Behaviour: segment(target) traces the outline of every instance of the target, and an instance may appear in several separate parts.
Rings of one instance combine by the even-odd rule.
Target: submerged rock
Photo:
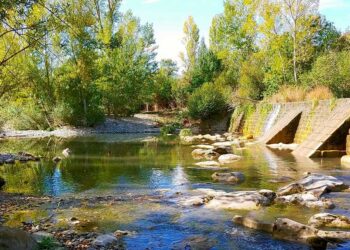
[[[203,149],[214,149],[214,146],[210,145],[202,144],[198,145],[191,146],[194,148]]]
[[[225,155],[221,155],[218,159],[221,164],[229,164],[241,159],[241,157],[233,154],[223,154]]]
[[[277,201],[284,203],[290,203],[303,205],[309,207],[313,207],[334,208],[334,204],[330,200],[322,198],[321,197],[324,193],[329,192],[334,192],[341,191],[349,187],[341,181],[334,177],[318,174],[308,174],[307,176],[300,180],[292,183],[286,186],[279,189],[277,193]]]
[[[318,213],[320,214],[316,214],[310,218],[308,224],[316,228],[326,227],[339,228],[344,228],[349,229],[350,227],[350,218],[345,216],[332,214],[328,213]]]
[[[211,239],[201,236],[192,236],[178,243],[175,243],[173,247],[170,249],[177,250],[185,250],[196,249],[200,250],[209,249],[213,248],[216,244],[217,243],[216,240]]]
[[[284,176],[280,176],[282,177],[277,177],[269,180],[270,183],[284,183],[294,181],[294,179],[290,177]]]
[[[266,146],[273,149],[284,150],[290,150],[292,151],[296,149],[299,145],[297,144],[288,144],[281,143],[277,144],[270,144]]]
[[[199,162],[194,165],[200,166],[207,167],[217,167],[221,165],[217,162],[215,161],[206,161],[204,162]]]
[[[222,182],[235,183],[240,182],[244,180],[244,176],[243,174],[239,172],[221,173],[216,172],[212,175],[212,179],[215,181]]]
[[[34,238],[27,233],[21,230],[5,227],[0,227],[0,249],[13,250],[25,249],[28,250],[34,250],[38,249],[38,246]]]

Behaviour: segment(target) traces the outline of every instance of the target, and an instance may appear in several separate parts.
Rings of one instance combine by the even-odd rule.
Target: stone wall
[[[313,101],[273,104],[263,102],[256,104],[247,104],[237,108],[233,114],[231,122],[230,132],[240,132],[247,136],[253,136],[256,138],[263,137],[267,130],[275,124],[290,111],[294,109],[302,109],[302,114],[294,138],[294,142],[299,144],[303,142],[313,131],[316,128],[321,124],[328,122],[329,117],[333,110],[339,105],[345,105],[350,107],[350,99],[336,99],[331,100]],[[347,146],[348,154],[350,154],[350,139],[348,136],[348,142]],[[242,121],[237,126],[237,118],[243,115]]]

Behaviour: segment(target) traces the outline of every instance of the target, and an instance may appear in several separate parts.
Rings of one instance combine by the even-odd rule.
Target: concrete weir
[[[289,144],[293,143],[299,145],[292,153],[297,156],[308,157],[340,157],[347,154],[347,138],[350,133],[350,99],[338,99],[336,100],[324,100],[316,102],[300,102],[276,104],[272,104],[260,103],[256,105],[255,110],[249,116],[244,118],[243,125],[238,132],[242,132],[246,135],[252,135],[260,141],[266,144],[276,144],[280,143]],[[265,125],[269,124],[269,129],[264,131]],[[276,114],[270,115],[277,110],[280,111]],[[280,105],[277,109],[272,105]],[[274,121],[268,120],[274,116]],[[237,128],[232,132],[237,131],[238,127]],[[348,142],[348,148],[350,147]]]

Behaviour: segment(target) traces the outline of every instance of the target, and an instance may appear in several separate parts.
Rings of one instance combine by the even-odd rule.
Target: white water
[[[267,121],[264,128],[264,135],[269,131],[274,124],[277,118],[281,108],[281,105],[279,104],[275,104],[272,111],[269,115],[267,119]]]

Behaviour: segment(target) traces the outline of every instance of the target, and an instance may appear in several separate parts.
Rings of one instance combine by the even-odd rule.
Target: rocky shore
[[[4,129],[0,134],[0,138],[41,138],[53,136],[58,137],[65,138],[81,136],[86,136],[98,134],[152,134],[160,132],[159,126],[157,122],[148,118],[147,116],[143,116],[139,117],[122,118],[114,119],[108,119],[102,124],[92,128],[84,128],[64,127],[57,129],[53,131],[37,130],[29,130],[21,131],[8,129]]]

